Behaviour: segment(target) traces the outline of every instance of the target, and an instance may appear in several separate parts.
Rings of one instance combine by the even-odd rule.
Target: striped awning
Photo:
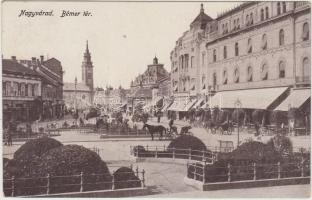
[[[241,104],[241,108],[252,109],[269,109],[273,102],[283,94],[285,93],[288,88],[289,87],[277,87],[275,88],[267,88],[255,89],[241,90],[227,91],[223,91],[219,92],[213,96],[209,102],[211,107],[230,108],[235,108],[235,103],[239,100]]]
[[[275,110],[284,111],[288,111],[290,107],[291,108],[300,108],[311,96],[311,90],[309,89],[293,89],[290,94]]]

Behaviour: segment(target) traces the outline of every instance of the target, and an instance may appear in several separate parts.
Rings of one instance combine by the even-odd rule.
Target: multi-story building
[[[181,96],[196,97],[199,101],[201,96],[205,96],[209,106],[218,106],[224,108],[234,108],[239,101],[241,107],[249,109],[264,109],[273,110],[285,100],[289,102],[288,107],[298,107],[304,102],[310,99],[310,56],[311,52],[310,35],[310,2],[247,2],[213,19],[206,15],[202,5],[198,16],[191,25],[189,30],[178,40],[174,49],[171,54],[172,68],[172,81],[173,93],[177,100]],[[288,101],[293,92],[301,94],[303,102],[298,102],[292,97]],[[263,100],[259,101],[260,93]],[[309,87],[304,89],[301,87]]]
[[[156,105],[156,103],[171,93],[170,88],[170,75],[165,68],[163,64],[159,64],[156,56],[153,60],[153,64],[148,65],[146,71],[142,74],[136,77],[134,81],[131,82],[131,94],[129,100],[129,107],[135,106],[138,102],[144,104],[147,110],[151,110],[151,108]]]
[[[40,61],[34,57],[30,60],[17,60],[15,56],[10,59],[2,59],[3,85],[3,111],[4,121],[6,122],[10,120],[17,121],[31,121],[39,119],[49,119],[61,117],[63,113],[64,105],[62,98],[63,94],[62,89],[63,82],[62,81],[63,72],[61,63],[57,59],[53,58],[44,61],[44,57],[42,55]]]
[[[74,83],[64,83],[64,88],[63,88],[65,104],[66,104],[67,108],[72,109],[84,109],[89,107],[94,104],[93,103],[94,91],[93,68],[93,64],[91,60],[91,54],[88,47],[88,42],[87,40],[86,49],[83,58],[82,67],[81,65],[82,75],[82,82],[78,83],[76,77]]]

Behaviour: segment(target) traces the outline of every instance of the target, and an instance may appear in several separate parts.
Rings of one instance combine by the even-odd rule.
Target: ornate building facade
[[[83,58],[82,67],[81,65],[82,75],[82,82],[78,83],[76,77],[74,83],[64,83],[64,89],[63,87],[64,94],[64,98],[67,108],[72,109],[84,109],[89,107],[93,105],[94,91],[93,69],[93,64],[91,60],[91,54],[89,50],[88,44],[87,40],[86,49]]]
[[[63,96],[63,74],[61,62],[54,58],[49,59],[45,61],[43,56],[40,56],[40,60],[34,57],[30,60],[17,60],[15,56],[10,59],[2,59],[3,85],[3,111],[4,121],[6,122],[10,120],[17,121],[31,121],[39,119],[53,119],[61,117],[63,114],[64,107]]]
[[[158,63],[158,59],[156,56],[153,60],[153,64],[148,65],[146,70],[144,73],[137,76],[134,81],[132,81],[130,86],[131,88],[131,92],[128,104],[129,104],[129,107],[135,107],[136,104],[141,103],[145,105],[145,108],[149,110],[151,106],[152,108],[159,101],[165,97],[169,96],[171,92],[170,85],[170,75],[165,68],[163,64]]]
[[[311,15],[309,2],[247,2],[213,19],[205,14],[203,5],[201,5],[200,13],[191,24],[189,30],[184,33],[182,37],[177,40],[175,48],[171,53],[171,77],[172,91],[177,100],[180,99],[181,104],[186,104],[194,99],[198,101],[206,101],[209,106],[217,106],[225,108],[235,108],[235,103],[238,99],[244,108],[265,109],[273,110],[296,89],[300,88],[305,95],[304,101],[310,99],[310,62],[311,46],[310,33]],[[257,104],[260,92],[266,100],[262,105]],[[293,102],[294,107],[299,106]]]

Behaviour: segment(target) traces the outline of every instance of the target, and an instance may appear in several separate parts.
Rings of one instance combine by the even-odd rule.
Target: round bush
[[[130,168],[126,167],[121,167],[115,172],[114,173],[115,185],[115,189],[130,188],[141,187],[141,182],[140,180]]]
[[[46,189],[37,186],[46,186],[47,182],[45,178],[49,173],[51,177],[50,182],[50,193],[74,192],[80,190],[80,173],[83,172],[84,190],[95,190],[111,188],[111,182],[112,178],[106,165],[96,153],[84,147],[76,145],[66,145],[51,149],[35,159],[31,162],[25,163],[24,166],[18,167],[16,178],[23,177],[31,177],[36,179],[28,179],[27,182],[20,182],[16,190],[16,195],[27,195],[38,194],[46,192]],[[31,186],[34,188],[21,188],[26,186]],[[17,165],[12,161],[12,167]]]
[[[230,160],[235,164],[240,164],[241,162],[248,163],[250,164],[254,162],[261,163],[274,163],[276,164],[280,159],[279,155],[278,154],[272,146],[255,141],[249,141],[251,142],[246,142],[242,144],[236,149],[228,154]]]
[[[14,154],[14,159],[19,162],[28,162],[34,159],[34,157],[39,157],[51,149],[62,146],[62,143],[52,138],[46,137],[40,137],[42,138],[33,139],[28,141],[19,148]]]
[[[198,150],[202,151],[203,150],[207,150],[206,145],[198,138],[194,136],[188,135],[182,135],[178,137],[171,141],[168,147],[168,151],[169,150],[173,148],[178,149],[185,149]]]

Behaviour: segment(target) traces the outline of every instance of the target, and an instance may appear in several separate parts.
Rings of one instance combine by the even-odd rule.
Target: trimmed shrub
[[[175,148],[176,158],[187,159],[188,159],[190,151],[188,150],[191,149],[191,159],[194,160],[202,160],[203,158],[203,152],[200,151],[207,151],[207,149],[205,145],[199,138],[189,135],[182,135],[178,137],[171,141],[166,150],[171,153],[172,153],[174,147]],[[205,157],[208,156],[209,152],[205,153],[204,154]]]
[[[141,182],[140,180],[130,168],[126,167],[121,167],[113,174],[115,179],[115,189],[130,188],[141,187]]]
[[[46,137],[40,137],[42,138],[33,139],[28,141],[19,148],[14,154],[14,159],[19,162],[28,162],[36,157],[40,157],[41,156],[45,153],[51,149],[62,146],[62,143],[52,138]]]
[[[50,192],[53,193],[72,192],[80,190],[80,172],[83,172],[84,190],[95,190],[111,188],[111,182],[112,178],[106,165],[96,153],[84,147],[76,145],[66,145],[51,149],[39,157],[35,157],[33,161],[24,164],[24,166],[18,166],[16,178],[23,177],[27,177],[32,178],[19,181],[16,185],[16,195],[29,195],[45,193],[47,189],[41,186],[46,186],[47,182],[46,176],[50,173]],[[20,163],[15,160],[9,161],[13,167]],[[13,174],[9,174],[10,178]]]
[[[287,137],[283,135],[276,135],[270,139],[267,144],[271,147],[275,149],[276,153],[277,151],[281,157],[285,158],[289,157],[293,153],[293,149],[291,140]]]
[[[178,137],[171,141],[168,147],[168,149],[176,148],[177,149],[185,149],[198,150],[202,151],[203,150],[207,150],[206,147],[206,145],[198,138],[194,136],[188,135],[182,135]]]
[[[144,147],[140,145],[137,145],[139,146],[136,146],[133,148],[133,152],[134,156],[139,156],[137,155],[141,153],[145,153],[145,151],[146,151]]]

